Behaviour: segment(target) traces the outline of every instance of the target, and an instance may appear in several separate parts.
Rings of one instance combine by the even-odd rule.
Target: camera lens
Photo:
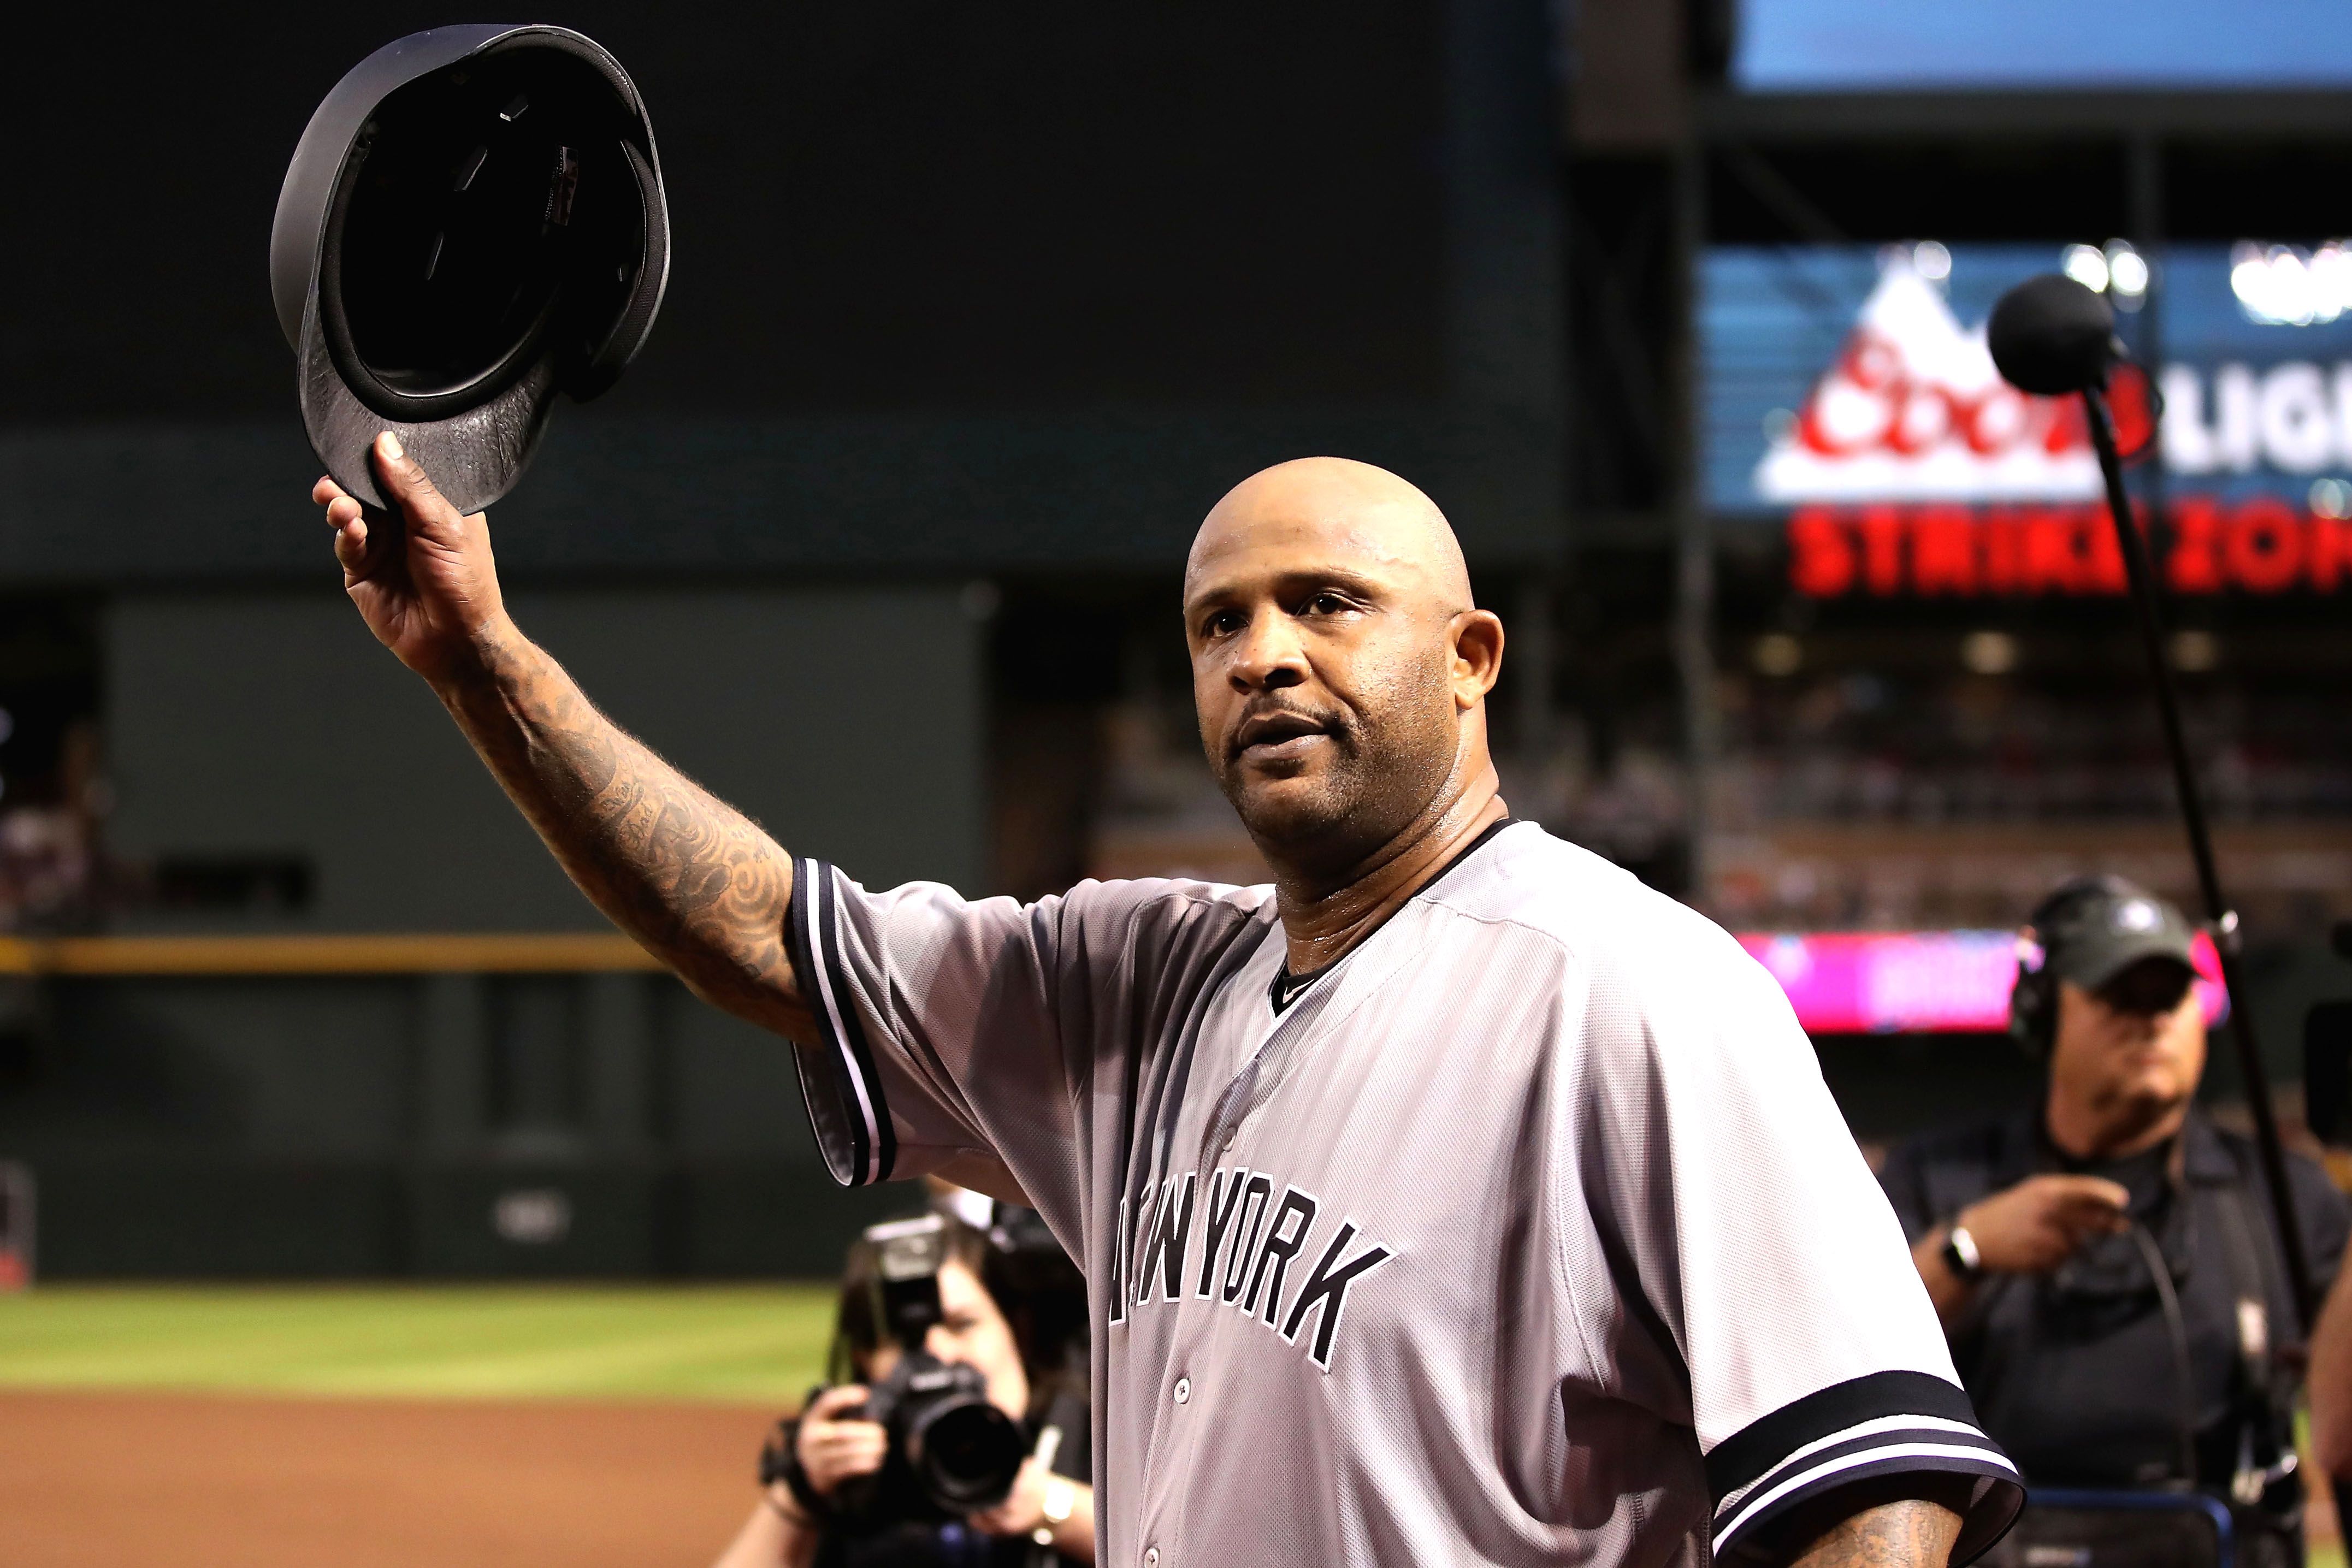
[[[1007,1495],[1024,1458],[1024,1444],[1019,1427],[998,1407],[979,1398],[944,1401],[923,1413],[908,1432],[908,1455],[926,1492],[943,1511],[959,1514],[991,1506]]]

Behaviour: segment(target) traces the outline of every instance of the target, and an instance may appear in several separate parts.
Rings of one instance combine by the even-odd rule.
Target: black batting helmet
[[[611,55],[580,33],[550,26],[453,26],[415,33],[380,48],[344,76],[310,118],[282,186],[271,239],[271,287],[280,323],[299,361],[300,403],[311,444],[335,481],[367,504],[382,505],[367,455],[377,432],[391,428],[459,510],[475,511],[505,495],[529,461],[559,390],[584,402],[610,386],[646,339],[668,278],[667,209],[650,125],[635,88]]]

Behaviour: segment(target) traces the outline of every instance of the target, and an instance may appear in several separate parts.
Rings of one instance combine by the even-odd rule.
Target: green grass
[[[477,1398],[611,1398],[796,1403],[818,1378],[830,1330],[832,1289],[819,1285],[750,1287],[47,1287],[0,1299],[0,1389],[190,1390],[301,1396]]]

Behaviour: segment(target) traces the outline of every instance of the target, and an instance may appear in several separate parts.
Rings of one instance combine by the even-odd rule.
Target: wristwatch
[[[1940,1253],[1943,1261],[1954,1275],[1965,1282],[1974,1282],[1985,1273],[1980,1252],[1973,1237],[1965,1227],[1954,1225],[1948,1231]]]
[[[1076,1498],[1076,1487],[1068,1479],[1051,1476],[1045,1485],[1040,1510],[1045,1521],[1034,1531],[1032,1539],[1039,1546],[1051,1546],[1055,1541],[1055,1527],[1066,1522],[1073,1512]]]

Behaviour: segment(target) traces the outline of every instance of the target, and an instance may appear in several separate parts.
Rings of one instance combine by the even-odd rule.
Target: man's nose
[[[1297,627],[1290,617],[1270,610],[1255,614],[1236,645],[1228,676],[1236,689],[1243,692],[1281,689],[1300,685],[1307,678],[1307,662]]]

